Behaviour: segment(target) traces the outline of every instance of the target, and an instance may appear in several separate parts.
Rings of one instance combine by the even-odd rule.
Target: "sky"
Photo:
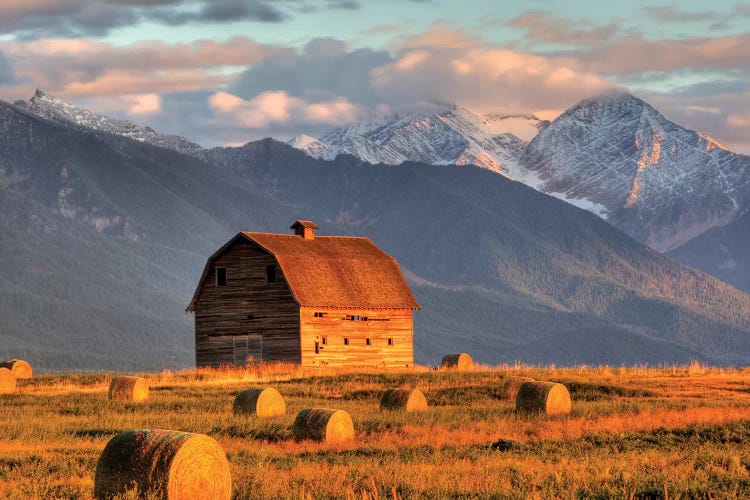
[[[674,122],[709,135],[731,150],[750,154],[750,1],[735,0],[652,2],[633,0],[628,2],[528,0],[524,1],[468,0],[4,0],[0,1],[0,99],[10,102],[30,98],[36,88],[87,108],[189,138],[204,146],[235,145],[270,136],[285,140],[300,133],[318,136],[334,127],[399,112],[425,111],[455,103],[476,112],[534,113],[543,119],[553,119],[578,100],[621,88],[647,101]]]

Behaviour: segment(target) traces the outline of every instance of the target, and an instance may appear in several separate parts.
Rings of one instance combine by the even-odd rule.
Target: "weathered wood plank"
[[[261,359],[253,354],[253,360],[300,362],[299,335],[299,307],[295,301],[280,269],[277,269],[277,282],[273,284],[266,283],[266,265],[276,265],[275,258],[250,242],[239,241],[215,259],[195,304],[196,366],[216,366],[220,364],[234,364],[234,347],[231,337],[253,335],[262,337],[263,352]],[[215,269],[220,267],[227,268],[227,286],[217,287]]]
[[[411,309],[384,309],[380,310],[360,309],[310,308],[305,306],[300,310],[301,328],[302,364],[312,366],[342,366],[363,365],[395,368],[413,365],[413,326]],[[352,317],[367,318],[367,321],[346,319]],[[323,317],[316,317],[316,313],[323,313]],[[316,354],[316,341],[319,345]],[[343,341],[348,338],[348,345]]]

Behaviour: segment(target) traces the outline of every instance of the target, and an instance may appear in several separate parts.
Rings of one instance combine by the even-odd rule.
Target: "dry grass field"
[[[271,366],[234,370],[202,370],[145,375],[151,387],[151,398],[143,403],[119,403],[106,398],[112,374],[50,375],[19,382],[18,393],[0,396],[0,498],[92,498],[96,462],[107,441],[121,430],[143,428],[177,429],[211,435],[223,446],[231,463],[235,498],[346,498],[369,499],[412,498],[750,498],[750,371],[708,368],[695,364],[687,367],[647,368],[537,368],[518,366],[479,368],[472,372],[442,372],[417,368],[404,372],[317,372],[289,366]],[[571,415],[552,417],[515,414],[513,404],[498,397],[503,377],[511,374],[561,382],[568,386],[574,403]],[[297,411],[310,406],[340,408],[350,413],[355,423],[356,441],[341,446],[294,440],[290,429]],[[287,401],[287,415],[263,420],[232,413],[233,397],[242,389],[267,385],[278,389]],[[430,405],[426,413],[382,412],[378,409],[381,392],[393,387],[421,388]]]

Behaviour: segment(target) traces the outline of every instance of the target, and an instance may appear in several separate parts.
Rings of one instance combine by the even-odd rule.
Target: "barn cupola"
[[[315,230],[319,228],[314,222],[307,220],[298,220],[289,228],[294,230],[296,235],[301,237],[306,240],[314,240]]]

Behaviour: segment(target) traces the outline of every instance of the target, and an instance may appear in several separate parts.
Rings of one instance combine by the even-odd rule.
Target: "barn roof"
[[[303,307],[344,307],[349,308],[416,309],[420,307],[411,292],[394,258],[378,248],[368,237],[317,236],[313,239],[305,239],[296,235],[253,232],[241,232],[209,259],[198,287],[187,310],[192,311],[212,261],[235,241],[243,238],[255,243],[275,257],[296,301]]]

